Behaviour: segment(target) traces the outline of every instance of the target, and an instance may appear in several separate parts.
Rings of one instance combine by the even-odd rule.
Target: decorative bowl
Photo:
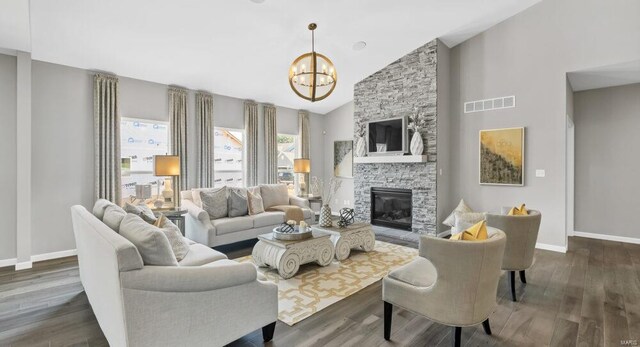
[[[282,226],[278,226],[273,229],[273,236],[275,239],[287,241],[308,239],[312,237],[312,232],[310,227],[307,227],[305,232],[300,232],[299,227],[295,226],[293,231],[287,231],[287,229]]]

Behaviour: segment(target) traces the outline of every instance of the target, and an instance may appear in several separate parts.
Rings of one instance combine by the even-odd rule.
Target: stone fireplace
[[[354,119],[356,132],[359,125],[370,121],[413,115],[418,111],[426,117],[426,126],[420,130],[424,146],[423,155],[427,156],[426,162],[385,162],[383,158],[378,162],[363,162],[354,164],[354,204],[356,219],[412,231],[418,233],[436,235],[437,207],[437,142],[437,52],[440,45],[434,40],[408,54],[379,71],[357,83],[354,88]],[[409,208],[408,216],[400,218],[401,211],[391,211],[396,221],[389,221],[389,215],[378,215],[380,201],[376,201],[375,194],[378,189],[402,191],[411,193],[401,203],[403,212]],[[414,134],[409,131],[409,138]]]
[[[412,226],[412,191],[409,189],[385,188],[381,188],[371,187],[371,224],[376,225],[387,226],[399,229],[411,230]]]

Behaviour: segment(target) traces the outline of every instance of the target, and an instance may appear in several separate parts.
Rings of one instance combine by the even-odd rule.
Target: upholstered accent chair
[[[502,270],[509,271],[509,278],[512,300],[517,302],[515,287],[515,272],[519,271],[520,281],[526,285],[526,279],[525,272],[532,264],[539,228],[541,221],[541,212],[534,210],[529,210],[529,214],[525,216],[520,215],[516,216],[510,216],[505,213],[501,215],[493,214],[487,214],[487,225],[504,231],[507,237],[507,241],[502,266]]]
[[[383,278],[382,296],[384,303],[384,339],[390,340],[393,305],[397,306],[409,311],[422,315],[438,323],[453,327],[453,346],[460,346],[461,328],[482,323],[486,333],[491,334],[489,316],[497,306],[496,298],[506,237],[502,231],[488,227],[489,239],[480,241],[459,241],[421,235],[419,249],[419,256],[413,261],[391,272]]]

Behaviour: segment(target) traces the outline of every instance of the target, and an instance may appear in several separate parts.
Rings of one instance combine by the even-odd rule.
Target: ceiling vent
[[[507,96],[496,98],[465,102],[464,105],[464,113],[472,113],[493,110],[509,108],[515,108],[515,96]]]

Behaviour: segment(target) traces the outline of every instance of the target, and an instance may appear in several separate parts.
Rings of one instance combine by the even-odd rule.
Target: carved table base
[[[259,240],[253,248],[252,256],[255,264],[261,267],[271,267],[277,269],[281,277],[285,279],[291,278],[298,272],[300,265],[308,263],[315,262],[321,266],[326,266],[330,264],[334,256],[334,246],[328,233],[314,231],[313,238],[303,240],[291,241],[287,241],[277,240],[273,238],[271,233],[258,236]]]
[[[335,247],[335,258],[340,261],[348,258],[352,249],[362,250],[366,252],[373,251],[375,244],[375,235],[372,230],[370,224],[366,223],[355,223],[344,228],[334,227],[325,227],[313,226],[314,230],[327,232],[331,234],[331,239]]]

